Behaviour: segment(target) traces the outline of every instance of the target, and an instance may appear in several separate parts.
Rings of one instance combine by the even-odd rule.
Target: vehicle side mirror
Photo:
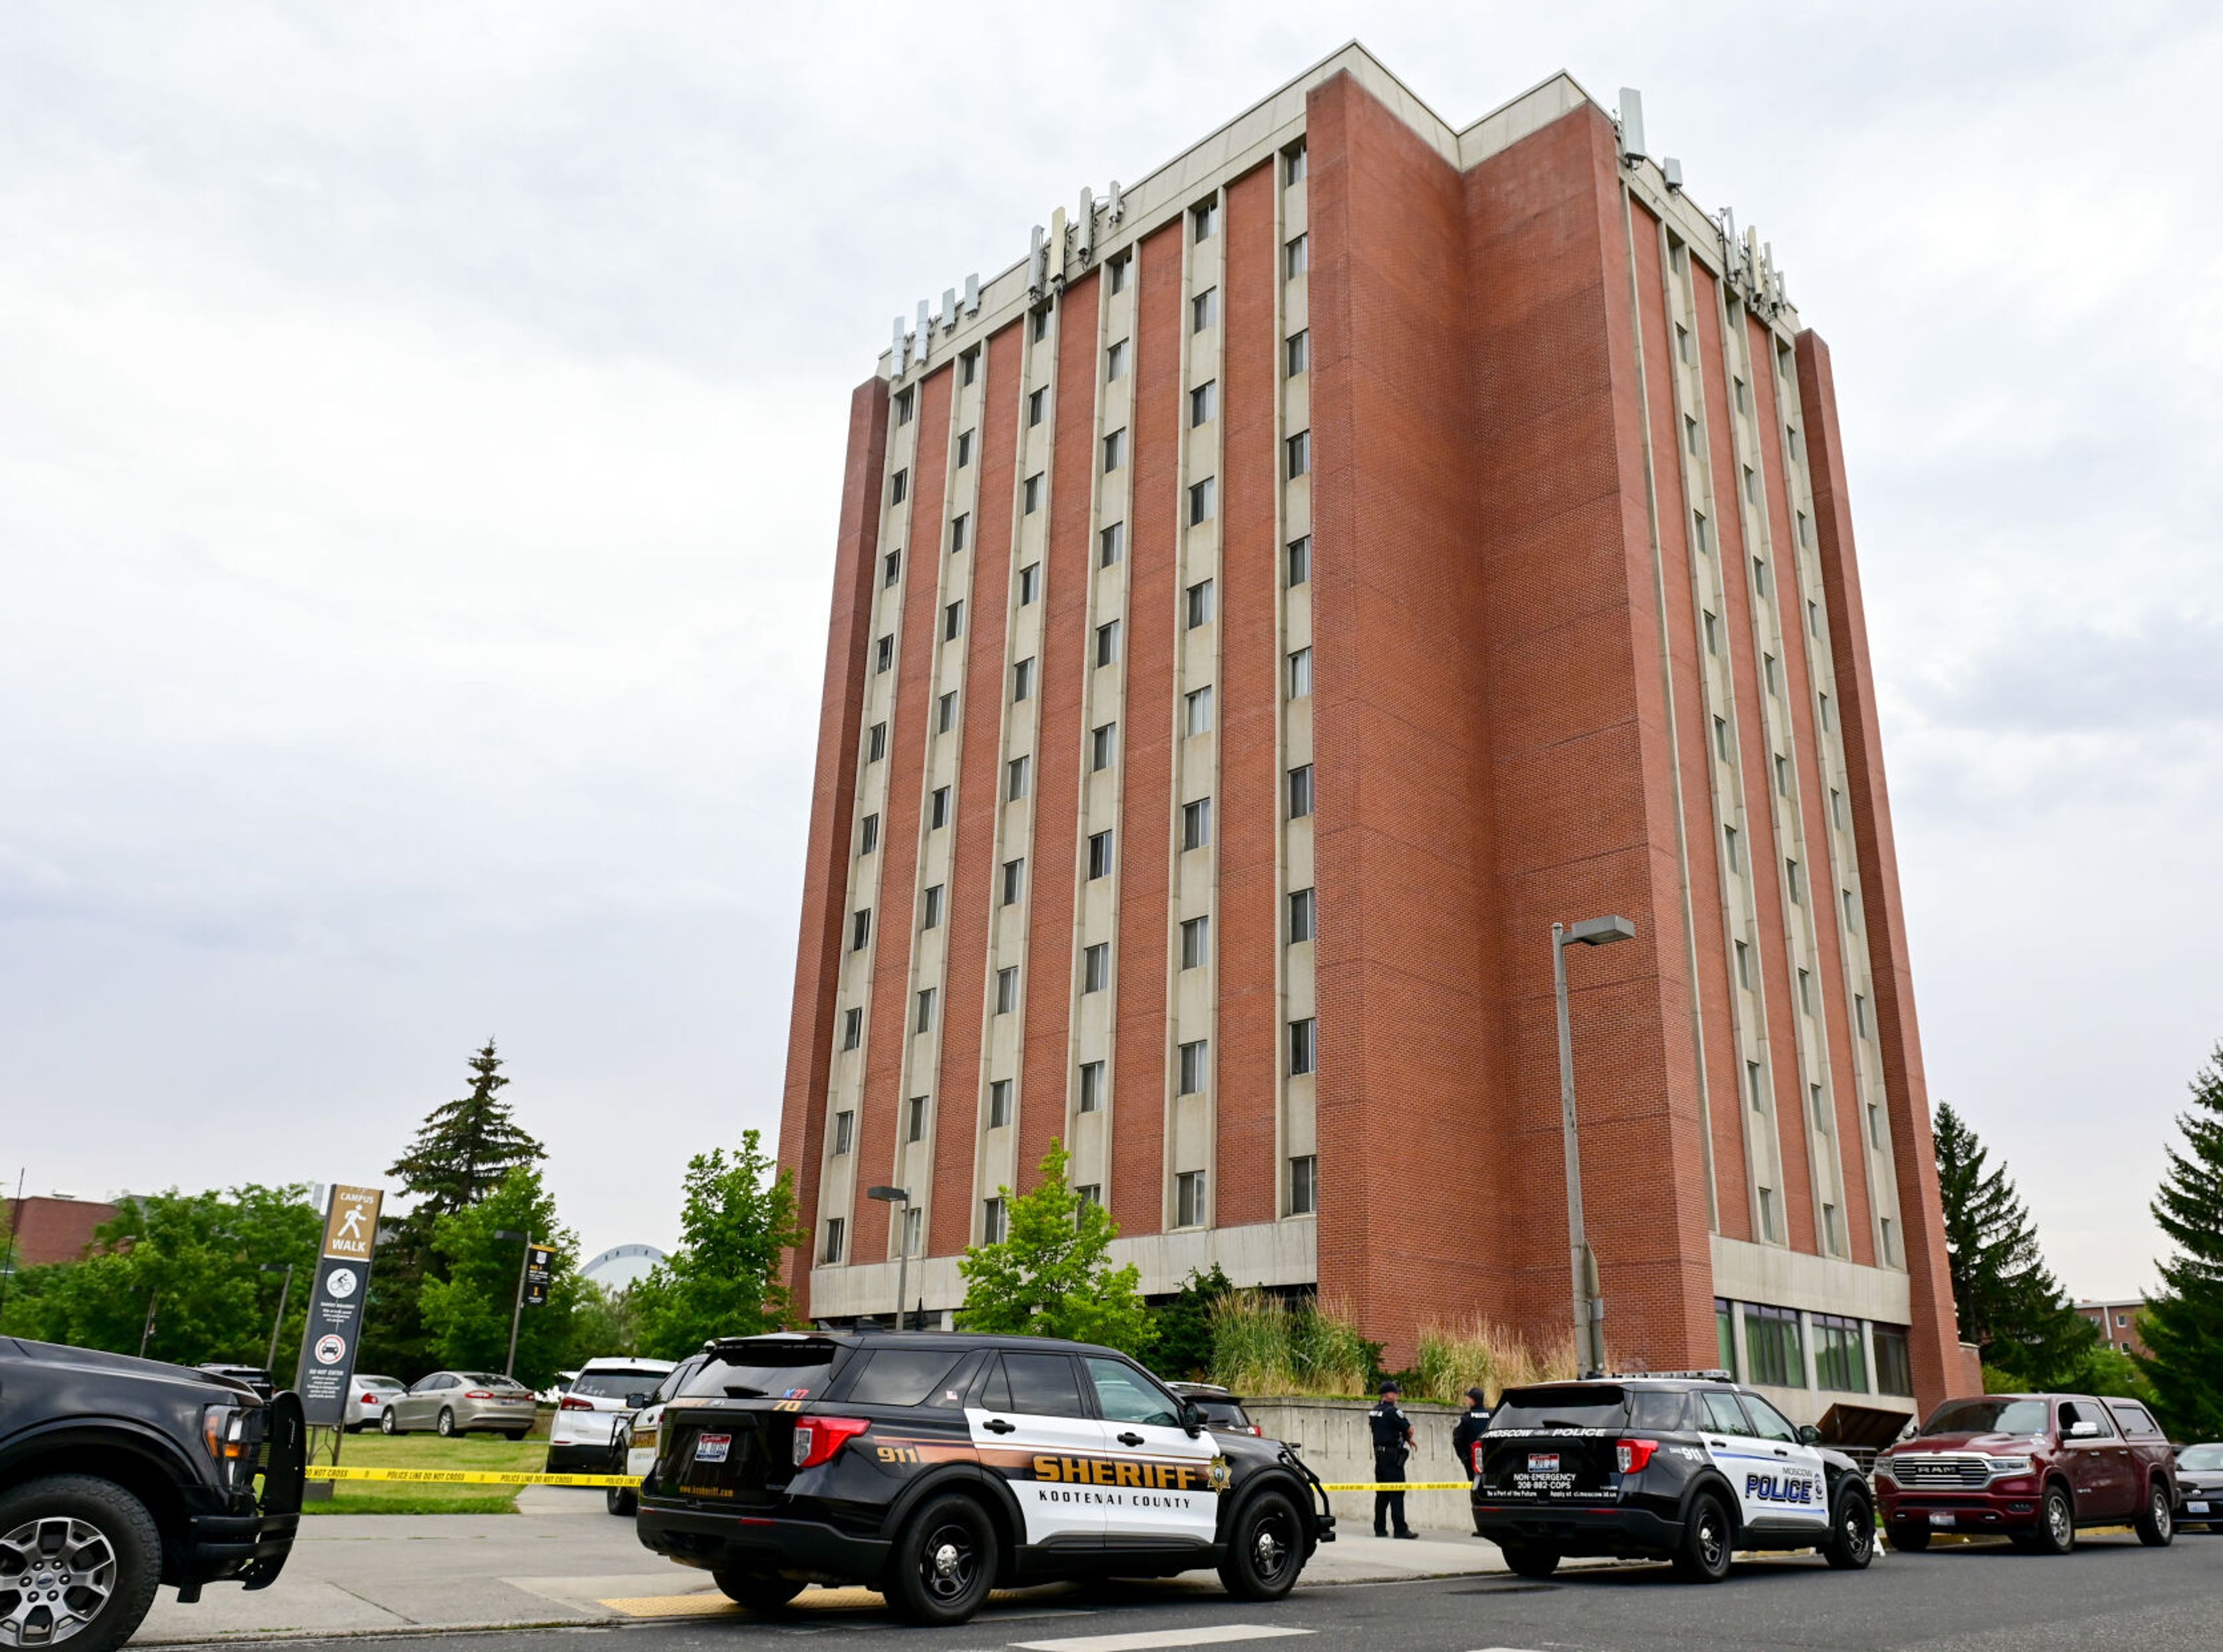
[[[651,1395],[644,1391],[629,1392],[626,1397],[626,1404],[628,1409],[638,1410],[645,1408],[651,1402]]]
[[[1193,1438],[1199,1436],[1204,1429],[1204,1417],[1200,1410],[1193,1400],[1184,1399],[1181,1403],[1181,1425],[1187,1434]]]
[[[1800,1443],[1808,1446],[1816,1446],[1821,1442],[1821,1435],[1817,1427],[1811,1424],[1799,1425],[1798,1431],[1798,1437]]]

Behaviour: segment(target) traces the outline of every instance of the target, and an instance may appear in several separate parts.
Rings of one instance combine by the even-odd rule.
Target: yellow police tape
[[[307,1479],[330,1481],[377,1481],[474,1485],[554,1486],[603,1488],[639,1486],[640,1477],[621,1475],[364,1467],[310,1465],[305,1471]]]
[[[1330,1492],[1464,1491],[1471,1490],[1470,1482],[1464,1480],[1456,1482],[1373,1482],[1323,1483],[1322,1489]]]

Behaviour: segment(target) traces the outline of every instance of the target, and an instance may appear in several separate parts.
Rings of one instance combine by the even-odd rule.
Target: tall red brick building
[[[1456,131],[1353,45],[1141,181],[1055,215],[1029,261],[921,316],[853,399],[781,1140],[813,1239],[792,1279],[809,1315],[832,1322],[892,1311],[902,1245],[914,1300],[954,1310],[963,1247],[1000,1234],[1000,1188],[1024,1189],[1054,1137],[1156,1292],[1217,1260],[1239,1284],[1318,1288],[1403,1360],[1427,1322],[1479,1313],[1546,1338],[1561,1334],[1568,1285],[1549,927],[1610,911],[1636,920],[1636,942],[1570,957],[1588,1209],[1615,1359],[1661,1368],[1733,1363],[1807,1418],[1844,1399],[1903,1409],[1967,1381],[1955,1329],[1829,356],[1755,240],[1735,241],[1564,75]]]

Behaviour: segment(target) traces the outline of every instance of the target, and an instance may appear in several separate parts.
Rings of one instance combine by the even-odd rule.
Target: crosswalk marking
[[[1024,1652],[1149,1652],[1153,1649],[1193,1647],[1312,1634],[1313,1630],[1297,1628],[1235,1624],[1195,1628],[1099,1635],[1011,1643]]]

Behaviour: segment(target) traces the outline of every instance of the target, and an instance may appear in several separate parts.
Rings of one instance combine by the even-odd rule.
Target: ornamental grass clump
[[[1334,1304],[1304,1303],[1294,1306],[1265,1292],[1253,1290],[1233,1292],[1215,1301],[1211,1310],[1212,1379],[1244,1396],[1341,1397],[1363,1394],[1370,1366],[1370,1348],[1350,1318]]]
[[[1421,1331],[1417,1347],[1415,1398],[1447,1404],[1462,1404],[1467,1388],[1481,1386],[1490,1406],[1496,1406],[1504,1390],[1541,1381],[1572,1379],[1578,1373],[1571,1333],[1540,1350],[1516,1333],[1477,1314],[1458,1322],[1431,1324]]]

